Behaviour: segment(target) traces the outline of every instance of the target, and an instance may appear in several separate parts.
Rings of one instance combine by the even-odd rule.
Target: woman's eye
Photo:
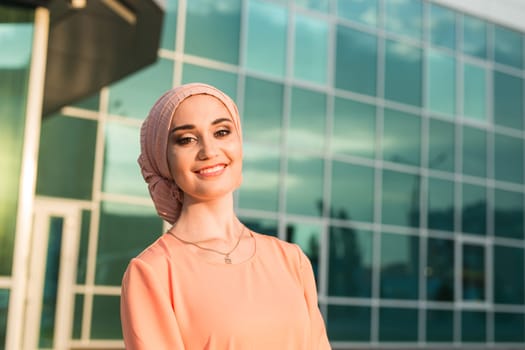
[[[176,139],[176,144],[179,145],[186,145],[192,143],[194,140],[194,138],[190,137],[181,137]]]
[[[216,131],[215,135],[218,137],[223,137],[228,135],[232,132],[230,130],[226,129],[222,129],[217,131]]]

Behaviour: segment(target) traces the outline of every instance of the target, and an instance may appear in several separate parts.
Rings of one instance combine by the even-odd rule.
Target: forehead
[[[193,95],[186,98],[180,102],[175,111],[172,123],[178,120],[184,120],[185,122],[198,121],[204,119],[212,118],[214,119],[218,117],[232,119],[229,111],[225,104],[218,98],[214,96],[205,94],[200,94],[196,95]]]

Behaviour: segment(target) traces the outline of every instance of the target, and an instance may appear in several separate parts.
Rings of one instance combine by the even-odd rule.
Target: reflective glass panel
[[[455,127],[453,123],[431,118],[429,119],[428,154],[428,168],[443,171],[453,172],[455,168]]]
[[[335,87],[341,89],[372,96],[376,96],[377,52],[377,36],[368,34],[339,25],[337,27],[336,47],[335,78]]]
[[[419,176],[388,170],[384,170],[382,180],[382,223],[387,224],[407,226],[415,227],[419,225],[419,199],[420,183]]]
[[[277,220],[248,217],[243,216],[239,219],[246,225],[246,227],[255,232],[277,237],[278,233],[278,224]]]
[[[421,106],[422,94],[422,49],[404,43],[387,40],[386,45],[385,72],[385,88],[384,95],[386,99],[415,106]]]
[[[430,38],[433,45],[445,47],[451,49],[455,49],[456,43],[456,13],[450,9],[430,3]]]
[[[495,245],[493,252],[494,259],[493,264],[493,271],[498,271],[494,275],[493,282],[494,303],[507,304],[513,304],[524,305],[524,248],[499,246]]]
[[[350,227],[340,227],[332,226],[330,229],[329,244],[328,287],[328,295],[333,296],[360,297],[369,298],[371,294],[372,268],[373,260],[373,232],[360,230]]]
[[[237,76],[236,74],[195,65],[189,64],[184,64],[183,68],[182,83],[201,82],[209,84],[216,87],[235,100],[237,93]]]
[[[456,93],[455,85],[456,86],[455,72],[456,68],[455,60],[453,56],[433,50],[430,50],[428,57],[428,107],[431,111],[444,114],[451,116],[454,116],[455,112],[456,103],[455,99]]]
[[[97,121],[68,117],[61,115],[55,115],[42,119],[40,142],[38,157],[38,170],[36,192],[40,195],[78,199],[91,199],[92,192],[97,126]]]
[[[523,80],[522,78],[506,74],[498,71],[494,71],[494,90],[493,94],[494,104],[494,122],[498,125],[516,129],[523,129]]]
[[[497,342],[504,342],[523,343],[525,340],[525,315],[521,313],[494,312],[494,340]]]
[[[454,324],[454,318],[453,311],[447,310],[431,309],[427,309],[426,316],[426,338],[427,342],[453,342]]]
[[[420,165],[421,133],[421,118],[416,115],[389,109],[385,109],[384,113],[383,136],[381,144],[382,148],[383,160],[410,165]]]
[[[374,168],[346,163],[335,161],[332,164],[331,200],[330,213],[332,217],[343,220],[351,220],[373,222],[374,198]]]
[[[78,250],[77,275],[77,284],[84,284],[86,279],[87,268],[88,250],[90,230],[91,211],[87,210],[83,210],[82,213],[80,238]]]
[[[354,341],[367,342],[370,340],[371,324],[371,307],[338,305],[329,305],[328,310],[326,326],[329,339],[333,341]]]
[[[419,237],[410,235],[382,233],[381,238],[380,271],[380,297],[390,299],[417,299],[419,288]]]
[[[140,119],[145,119],[153,105],[161,95],[172,87],[174,61],[160,58],[155,63],[128,76],[110,86],[109,97],[109,113],[122,116]]]
[[[177,12],[178,4],[178,0],[169,0],[164,2],[164,11],[163,26],[160,46],[165,49],[171,50],[175,50],[175,45],[177,22],[177,18],[178,14]]]
[[[157,215],[154,208],[128,204],[109,202],[102,202],[100,215],[99,234],[96,263],[95,284],[120,286],[123,274],[128,264],[130,259],[136,256],[162,234],[162,221]]]
[[[91,330],[91,339],[122,339],[122,335],[120,317],[120,296],[100,295],[94,295],[93,300],[93,304]]]
[[[399,34],[408,36],[417,39],[421,39],[422,33],[422,18],[423,20],[422,11],[423,3],[419,0],[385,0],[385,17],[386,19],[385,28],[389,31]]]
[[[308,16],[304,16],[297,13],[295,17],[295,45],[293,74],[295,78],[304,80],[320,84],[325,84],[327,79],[328,47],[328,41],[329,27],[327,22],[312,18]]]
[[[323,205],[323,160],[321,159],[297,155],[291,155],[288,160],[288,173],[286,179],[286,212],[292,214],[296,214],[314,216],[318,216],[322,215]]]
[[[9,304],[10,290],[8,289],[0,289],[0,348],[5,350],[6,333],[8,308]]]
[[[417,340],[418,334],[418,312],[417,308],[411,309],[388,307],[381,307],[379,311],[379,340],[383,342],[413,342]]]
[[[472,176],[485,177],[487,169],[487,136],[485,130],[464,126],[462,130],[462,170],[463,174]]]
[[[495,160],[494,158],[495,178],[496,180],[512,182],[519,184],[523,184],[523,140],[519,138],[503,135],[495,134],[494,139],[495,147],[494,154]]]
[[[320,250],[321,230],[322,230],[321,226],[317,224],[295,223],[288,222],[286,226],[286,241],[297,244],[310,260],[318,287],[319,285],[319,258]]]
[[[463,53],[481,58],[483,59],[487,57],[487,26],[486,22],[478,18],[470,16],[463,14],[463,27],[462,25],[463,32],[462,49]]]
[[[485,121],[487,117],[486,100],[487,100],[486,77],[486,70],[482,67],[472,64],[464,63],[463,68],[463,115],[466,117],[481,121]]]
[[[463,300],[474,301],[484,301],[486,297],[485,288],[485,272],[486,268],[485,257],[485,250],[484,246],[469,244],[464,244],[462,254],[463,258],[462,275],[462,284]]]
[[[243,118],[243,131],[244,141],[254,141],[268,143],[275,145],[279,144],[281,136],[281,118],[283,111],[283,97],[284,89],[281,84],[266,81],[253,78],[246,78],[245,84],[244,107],[244,113],[241,114]]]
[[[427,300],[440,301],[450,301],[454,300],[454,241],[445,239],[428,238],[427,245],[427,264],[425,270],[427,290]]]
[[[324,12],[328,12],[330,8],[330,0],[293,0],[296,5],[303,8],[319,11]]]
[[[239,42],[240,34],[241,0],[221,1],[193,0],[187,2],[187,8],[185,34],[185,53],[203,57],[236,65],[238,64]]]
[[[278,149],[258,145],[251,143],[245,143],[243,147],[243,183],[239,190],[239,207],[243,209],[256,209],[272,211],[276,212],[278,210],[280,161]]]
[[[454,182],[452,181],[434,178],[428,178],[428,209],[427,220],[428,228],[435,230],[454,231]]]
[[[519,69],[523,68],[523,46],[521,33],[498,25],[494,25],[494,58],[496,62],[514,67]]]
[[[96,93],[79,101],[73,104],[72,106],[84,109],[86,109],[94,111],[98,111],[100,107],[100,93]]]
[[[335,99],[333,125],[333,133],[331,141],[331,148],[333,153],[354,155],[369,158],[375,158],[376,126],[376,106],[336,97]]]
[[[337,14],[339,17],[364,24],[375,26],[377,24],[378,0],[337,0]]]
[[[463,311],[461,314],[461,342],[479,342],[481,343],[486,341],[486,313],[481,311]]]
[[[103,184],[102,188],[104,192],[149,197],[149,193],[137,163],[137,157],[140,152],[140,145],[138,141],[140,137],[140,130],[138,126],[131,126],[115,122],[107,121],[105,128],[105,143],[104,156],[103,179]]]
[[[462,208],[461,206],[462,222],[461,231],[465,233],[479,234],[483,235],[486,234],[487,202],[487,197],[486,188],[481,186],[463,183],[462,188]]]
[[[519,239],[524,239],[524,199],[522,193],[496,189],[494,191],[494,232],[495,236]]]
[[[73,313],[73,321],[72,338],[75,339],[80,339],[81,337],[82,325],[83,315],[84,295],[82,294],[75,294],[74,308]]]
[[[285,73],[286,63],[287,16],[287,10],[285,6],[271,3],[260,0],[249,0],[248,30],[246,51],[246,67],[251,70],[282,77]]]
[[[290,118],[287,139],[288,146],[292,148],[303,150],[308,150],[322,152],[324,148],[325,142],[326,100],[326,95],[314,91],[297,88],[292,89]]]

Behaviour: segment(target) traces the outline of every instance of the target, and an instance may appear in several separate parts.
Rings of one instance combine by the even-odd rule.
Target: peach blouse
[[[154,349],[180,349],[197,350],[202,349],[233,350],[304,349],[319,350],[330,349],[323,319],[317,304],[317,295],[311,263],[298,246],[265,235],[254,233],[256,252],[249,260],[238,264],[221,264],[204,261],[182,243],[169,234],[165,234],[138,256],[131,260],[123,278],[121,302],[121,319],[125,344],[127,350]]]

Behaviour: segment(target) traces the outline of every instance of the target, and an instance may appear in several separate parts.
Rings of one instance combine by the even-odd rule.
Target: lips
[[[196,173],[202,176],[213,176],[221,174],[224,169],[226,168],[226,164],[218,164],[209,167],[205,167],[200,169],[196,171]]]

